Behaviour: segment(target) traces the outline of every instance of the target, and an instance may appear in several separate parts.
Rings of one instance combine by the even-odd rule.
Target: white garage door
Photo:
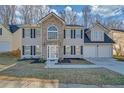
[[[11,47],[9,42],[0,42],[0,52],[7,52],[11,50]]]
[[[98,57],[112,57],[112,52],[111,45],[99,45],[98,50]]]
[[[84,57],[96,57],[97,55],[96,46],[94,45],[86,45],[84,48]]]

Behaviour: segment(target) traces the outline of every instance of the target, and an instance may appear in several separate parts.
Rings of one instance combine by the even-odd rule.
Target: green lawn
[[[36,78],[43,79],[55,79],[59,80],[60,83],[68,83],[85,84],[94,84],[98,85],[107,84],[124,84],[124,76],[121,75],[112,71],[108,70],[104,68],[88,69],[48,69],[44,68],[44,64],[43,63],[31,64],[28,62],[20,62],[15,66],[1,72],[0,73],[1,76],[8,76],[21,77],[19,78],[24,77]]]

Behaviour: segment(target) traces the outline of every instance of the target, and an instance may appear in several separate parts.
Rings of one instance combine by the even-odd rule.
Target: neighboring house
[[[116,43],[112,46],[114,46],[113,49],[113,54],[116,55],[116,51],[118,51],[119,53],[119,50],[121,55],[124,55],[124,30],[115,29],[111,29],[111,32],[110,30],[109,34],[111,37],[115,42]]]
[[[0,25],[0,52],[2,53],[3,52],[7,52],[11,51],[16,50],[20,47],[20,43],[19,45],[20,42],[18,38],[19,36],[20,38],[19,34],[20,36],[19,31],[16,31],[20,28],[15,25],[11,25],[5,26],[1,24]]]
[[[21,58],[43,58],[47,60],[56,60],[66,58],[76,58],[93,57],[91,58],[98,57],[112,57],[112,44],[114,43],[113,41],[108,35],[109,30],[99,23],[97,22],[92,28],[86,29],[79,25],[66,25],[63,19],[53,13],[50,13],[39,21],[37,24],[32,24],[22,25],[21,29],[20,27],[21,39],[21,48],[20,46],[21,52]]]

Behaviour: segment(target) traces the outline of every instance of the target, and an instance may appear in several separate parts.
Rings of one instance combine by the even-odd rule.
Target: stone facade
[[[62,52],[63,48],[63,39],[64,35],[63,37],[64,27],[65,27],[63,23],[63,21],[62,23],[59,19],[52,15],[51,17],[50,17],[46,20],[41,23],[42,32],[41,30],[42,34],[42,58],[43,56],[46,60],[47,56],[47,45],[58,45],[58,53],[59,51],[58,55],[59,59],[61,57],[63,57],[63,50]],[[48,40],[47,37],[47,30],[49,25],[53,25],[57,26],[58,30],[58,39],[56,40]]]

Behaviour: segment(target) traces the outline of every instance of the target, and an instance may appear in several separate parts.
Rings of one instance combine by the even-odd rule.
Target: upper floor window
[[[80,29],[68,29],[64,30],[64,38],[68,39],[73,38],[78,38],[82,39],[83,35],[83,31]]]
[[[31,33],[31,29],[24,29],[26,30],[25,33],[25,37],[30,37]]]
[[[57,33],[58,31],[56,26],[52,25],[48,27],[48,39],[57,39]]]
[[[71,38],[71,29],[66,29],[65,32],[65,38],[68,38],[66,39]]]
[[[78,30],[78,28],[75,32],[76,37],[75,35],[76,38],[81,38],[81,30]]]
[[[36,29],[35,33],[36,31],[36,37],[40,37],[40,29]]]
[[[2,28],[0,28],[0,35],[2,35]]]
[[[92,40],[95,41],[104,41],[104,32],[102,31],[93,31],[92,34]]]
[[[40,29],[34,28],[25,28],[24,30],[23,28],[22,37],[24,38],[27,37],[25,38],[29,37],[27,38],[33,38],[40,37]]]

